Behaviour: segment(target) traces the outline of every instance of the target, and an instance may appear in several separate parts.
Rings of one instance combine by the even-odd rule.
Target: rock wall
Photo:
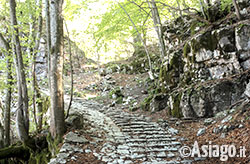
[[[168,53],[169,61],[167,61],[161,66],[161,70],[159,74],[159,86],[160,94],[165,96],[164,100],[168,105],[165,107],[169,110],[169,114],[176,117],[209,117],[221,111],[229,108],[233,104],[245,97],[246,87],[250,82],[250,23],[249,19],[238,23],[234,16],[222,24],[207,29],[195,35],[197,31],[197,22],[195,24],[195,29],[191,29],[195,21],[190,18],[185,17],[182,21],[174,22],[176,25],[166,25],[165,32],[168,46],[170,49]],[[151,102],[151,109],[158,105],[154,103],[159,95],[158,93]],[[246,12],[243,15],[244,18],[249,18],[250,13]],[[248,11],[249,7],[245,5],[244,11]],[[177,49],[175,48],[183,44],[184,46]],[[198,29],[207,28],[204,25]],[[169,30],[174,28],[179,30]],[[191,35],[193,39],[188,39]]]

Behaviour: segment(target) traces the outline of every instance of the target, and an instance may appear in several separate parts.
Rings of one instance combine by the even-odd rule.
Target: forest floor
[[[241,128],[232,128],[234,129],[224,133],[214,133],[213,131],[215,127],[221,126],[221,121],[226,117],[212,118],[212,123],[209,125],[204,125],[205,118],[203,119],[188,120],[172,118],[167,115],[167,110],[163,110],[158,112],[151,113],[153,112],[145,111],[141,110],[139,105],[142,100],[147,96],[147,92],[146,87],[143,83],[147,77],[147,74],[131,74],[117,73],[107,74],[108,78],[112,83],[111,85],[120,87],[125,98],[126,97],[131,97],[131,99],[134,99],[134,104],[139,109],[132,112],[129,104],[122,104],[114,103],[114,100],[108,96],[103,91],[104,86],[103,82],[106,77],[102,77],[95,71],[90,71],[83,73],[77,73],[74,84],[75,90],[81,95],[76,95],[82,97],[88,100],[94,100],[103,105],[108,107],[113,106],[120,108],[125,111],[130,113],[137,114],[143,116],[150,117],[152,121],[159,122],[163,120],[167,122],[171,126],[179,131],[178,136],[183,138],[182,145],[186,145],[192,147],[197,140],[199,146],[206,145],[235,145],[237,148],[237,155],[242,147],[244,145],[246,149],[245,153],[247,157],[230,157],[226,162],[222,162],[219,157],[215,158],[206,158],[205,160],[192,162],[192,163],[207,164],[218,163],[237,164],[250,163],[249,153],[250,147],[250,121],[243,121],[245,118],[250,116],[250,109],[244,112],[240,111],[236,111],[231,114],[232,118],[231,121],[225,123],[224,126],[227,126],[240,124]],[[82,155],[82,161],[92,161],[88,163],[101,163],[95,156],[90,154],[86,155]],[[197,132],[202,128],[206,128],[206,132],[202,136],[197,136]]]

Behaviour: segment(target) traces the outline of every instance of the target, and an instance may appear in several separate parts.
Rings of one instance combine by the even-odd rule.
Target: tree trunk
[[[232,0],[233,2],[234,7],[235,9],[236,15],[239,21],[240,19],[241,21],[241,16],[239,7],[236,1],[237,0]]]
[[[29,23],[30,25],[30,34],[28,43],[29,45],[27,50],[28,52],[28,58],[31,59],[32,59],[32,63],[29,67],[29,73],[30,73],[29,77],[32,78],[32,84],[33,96],[32,94],[33,115],[34,119],[33,119],[37,129],[37,126],[38,128],[36,113],[36,101],[35,84],[35,79],[36,81],[35,72],[35,65],[34,63],[36,62],[36,58],[37,57],[33,56],[35,50],[36,51],[33,46],[33,43],[35,39],[34,34],[34,27],[35,21],[31,13],[30,15],[30,19],[33,20]]]
[[[16,121],[16,125],[19,139],[23,141],[24,141],[28,140],[29,136],[29,122],[28,103],[28,94],[27,89],[26,80],[22,55],[20,43],[18,33],[19,35],[19,31],[17,27],[16,10],[16,4],[15,0],[9,0],[10,6],[10,15],[11,23],[13,30],[12,38],[15,45],[15,49],[16,69],[17,73],[18,89],[18,104]]]
[[[5,40],[1,33],[0,34],[0,40],[1,44],[5,50],[4,54],[7,59],[6,61],[7,65],[7,74],[6,87],[7,85],[6,92],[5,102],[4,117],[4,144],[5,146],[9,146],[10,144],[10,115],[11,101],[12,87],[13,83],[12,80],[13,80],[12,73],[12,63],[10,51],[11,51],[9,43]]]
[[[0,121],[0,149],[4,147],[4,141],[3,143],[4,139],[4,130],[2,125]]]
[[[93,37],[95,44],[96,51],[95,49],[95,51],[97,59],[98,70],[99,76],[101,72],[100,56],[98,44],[99,42],[99,38],[97,41],[95,35],[93,32]]]
[[[12,72],[12,63],[11,59],[7,59],[7,87],[6,91],[7,91],[5,99],[6,106],[5,104],[4,122],[5,135],[5,139],[4,142],[5,146],[9,146],[10,144],[10,112],[11,106],[12,92],[12,88],[13,84],[12,79],[13,81]],[[10,57],[10,56],[11,55],[7,56]]]
[[[73,88],[74,90],[73,82],[74,84],[73,77],[73,67],[72,58],[71,43],[69,36],[69,33],[68,28],[66,22],[65,23],[65,27],[67,32],[68,38],[69,49],[69,53],[70,57],[69,56],[70,63],[70,67],[71,77],[70,75],[71,80],[70,99],[69,104],[66,115],[65,119],[67,119],[69,115],[69,113],[71,106],[73,98]]]
[[[49,83],[48,82],[50,88],[50,69],[51,65],[49,64],[51,64],[50,60],[51,52],[51,37],[50,22],[50,5],[49,0],[45,0],[45,11],[46,15],[45,13],[46,17],[45,15],[46,19],[46,32],[47,48],[47,55],[48,71],[48,75],[47,73],[48,77]]]
[[[161,58],[162,63],[164,58],[165,56],[165,45],[163,35],[162,26],[159,14],[158,9],[154,0],[150,0],[152,1],[150,3],[149,0],[147,0],[149,7],[151,7],[151,11],[154,24],[155,28],[158,38],[160,48]]]
[[[50,75],[50,79],[51,83],[50,83],[51,105],[51,120],[50,129],[51,133],[54,138],[58,137],[61,138],[65,131],[64,104],[63,78],[63,27],[62,8],[63,0],[52,0],[50,6],[50,16],[51,22],[50,20],[51,26],[51,56],[50,60],[51,62]]]
[[[33,49],[33,55],[32,53],[33,58],[32,69],[32,81],[33,97],[33,110],[35,123],[38,131],[41,130],[42,126],[42,101],[38,99],[41,99],[41,95],[37,81],[36,76],[36,61],[37,53],[39,49],[40,42],[42,30],[42,14],[40,11],[38,19],[38,27],[36,37],[34,40],[35,40],[35,45]],[[42,8],[42,4],[41,0],[37,0],[37,6],[40,8]],[[37,111],[36,108],[36,102],[37,104]],[[37,99],[39,100],[37,103]]]

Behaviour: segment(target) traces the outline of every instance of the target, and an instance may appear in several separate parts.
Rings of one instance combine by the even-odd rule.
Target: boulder
[[[200,136],[206,133],[206,128],[202,128],[198,130],[197,135],[198,136]]]
[[[163,94],[157,94],[159,95],[155,95],[150,104],[150,111],[153,112],[162,110],[166,108],[167,104],[167,102],[168,96],[167,96]]]
[[[213,116],[217,113],[221,111],[227,110],[231,105],[240,100],[240,99],[243,94],[243,93],[248,94],[248,88],[247,84],[249,79],[250,79],[250,75],[249,72],[247,72],[238,77],[233,80],[231,79],[221,80],[216,82],[212,82],[205,85],[196,86],[195,88],[189,88],[184,91],[182,95],[182,97],[180,101],[180,107],[182,111],[183,116],[187,118],[192,117],[208,117]]]
[[[236,40],[236,46],[238,51],[243,50],[243,51],[247,51],[250,50],[250,25],[242,25],[238,27],[235,32]]]
[[[69,115],[70,116],[66,119],[66,123],[68,127],[75,129],[81,129],[83,128],[84,120],[82,115],[75,112],[74,113]]]
[[[250,98],[250,82],[249,82],[246,87],[244,94],[249,98]]]
[[[83,136],[78,136],[76,133],[70,132],[67,134],[66,134],[65,138],[65,142],[67,142],[72,143],[70,142],[75,143],[84,143],[82,144],[87,143],[90,142]]]

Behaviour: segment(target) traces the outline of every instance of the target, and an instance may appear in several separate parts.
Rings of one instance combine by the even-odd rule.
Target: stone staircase
[[[135,114],[131,114],[118,109],[114,110],[109,110],[102,112],[113,121],[120,129],[120,134],[112,137],[116,138],[115,139],[115,143],[108,143],[103,147],[101,156],[97,155],[100,159],[106,162],[112,164],[132,164],[136,163],[151,164],[159,164],[190,163],[193,161],[181,159],[178,150],[181,146],[181,144],[174,135],[169,133],[158,124],[154,122],[151,122],[149,118],[139,116]]]
[[[72,114],[77,113],[82,115],[85,123],[88,122],[91,127],[88,133],[94,132],[106,135],[103,136],[93,135],[95,142],[91,141],[88,142],[86,139],[76,132],[69,132],[65,137],[64,143],[59,153],[56,158],[51,159],[50,164],[61,163],[69,163],[73,161],[77,161],[77,155],[74,153],[92,153],[98,160],[108,164],[138,164],[136,163],[145,164],[188,164],[192,163],[192,160],[184,159],[181,157],[178,151],[182,145],[177,135],[170,132],[166,129],[161,126],[157,123],[152,121],[147,117],[141,116],[137,114],[132,114],[116,108],[104,108],[98,103],[85,100],[74,100],[74,102],[70,113]],[[90,143],[95,145],[95,150],[90,150],[88,149],[84,150],[81,148]]]

